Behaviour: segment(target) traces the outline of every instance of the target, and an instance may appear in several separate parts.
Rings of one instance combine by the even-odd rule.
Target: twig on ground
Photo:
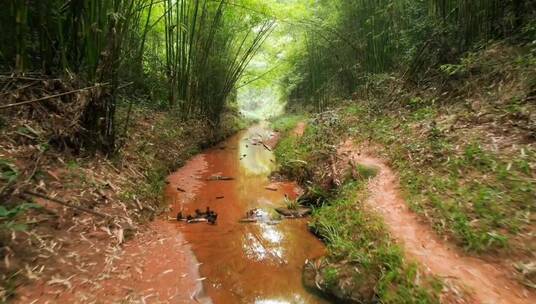
[[[108,84],[106,83],[102,83],[104,84],[98,84],[93,86],[75,90],[58,94],[48,96],[36,99],[11,104],[0,106],[0,110],[19,106],[29,104],[46,100],[53,98],[59,97],[72,94],[86,90],[93,89],[99,87],[107,86]]]
[[[64,206],[82,211],[101,217],[106,218],[112,218],[113,216],[103,213],[92,210],[84,207],[72,205],[72,204],[41,194],[29,191],[24,191],[24,193],[29,195],[47,200]]]

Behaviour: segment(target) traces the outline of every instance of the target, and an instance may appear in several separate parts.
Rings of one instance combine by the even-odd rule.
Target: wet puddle
[[[275,215],[274,208],[285,206],[285,195],[291,199],[298,196],[300,189],[293,183],[271,183],[267,177],[275,168],[275,161],[270,142],[276,141],[272,132],[262,125],[257,125],[233,137],[216,147],[196,156],[177,172],[168,177],[168,186],[166,190],[166,198],[171,204],[173,217],[180,211],[185,216],[195,213],[196,208],[204,212],[208,207],[219,215],[215,226],[205,222],[190,224],[183,222],[178,223],[176,227],[188,242],[199,264],[200,279],[203,283],[203,290],[193,298],[199,302],[215,303],[328,303],[307,292],[302,285],[301,275],[302,267],[307,259],[315,258],[324,254],[324,248],[321,242],[308,232],[306,219],[297,219],[274,221]],[[256,216],[257,222],[242,223],[249,210],[256,210],[248,215]]]

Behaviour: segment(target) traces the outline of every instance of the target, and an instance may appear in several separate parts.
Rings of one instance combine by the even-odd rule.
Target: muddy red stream
[[[231,138],[219,146],[198,155],[177,172],[168,177],[168,186],[166,190],[166,198],[172,205],[172,217],[181,211],[184,216],[195,213],[196,208],[203,211],[208,207],[218,214],[217,223],[213,225],[204,222],[194,224],[178,223],[177,228],[188,242],[199,264],[199,271],[204,288],[192,298],[200,302],[227,303],[325,303],[325,301],[307,292],[302,286],[301,273],[305,261],[323,255],[324,251],[322,243],[307,231],[307,223],[305,219],[273,221],[274,209],[285,205],[285,194],[291,199],[296,197],[300,190],[294,183],[284,182],[271,183],[268,177],[275,167],[275,158],[271,149],[276,140],[274,134],[259,124]],[[251,209],[256,209],[260,217],[257,223],[240,223]]]
[[[27,285],[18,289],[17,303],[240,303],[327,303],[304,290],[301,279],[302,267],[307,259],[317,258],[325,253],[322,243],[308,232],[306,219],[273,221],[274,208],[284,206],[285,195],[291,199],[296,197],[300,190],[295,183],[283,182],[271,183],[268,176],[275,167],[275,159],[271,150],[277,141],[277,136],[262,126],[258,125],[238,134],[216,147],[199,154],[167,179],[168,183],[164,197],[173,209],[167,216],[152,223],[147,229],[122,247],[94,248],[94,254],[78,262],[92,266],[92,272],[75,272],[71,266],[51,281],[38,280],[32,285]],[[173,219],[180,210],[185,214],[194,214],[196,209],[204,210],[208,207],[218,213],[217,224],[179,222]],[[258,223],[240,223],[250,209],[257,209]]]

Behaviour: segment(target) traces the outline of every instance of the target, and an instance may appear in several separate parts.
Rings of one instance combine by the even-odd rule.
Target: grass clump
[[[308,121],[307,127],[302,136],[291,136],[288,134],[281,139],[274,151],[278,165],[278,171],[289,178],[294,180],[301,184],[309,183],[309,185],[316,185],[325,190],[329,188],[325,183],[324,173],[330,171],[330,156],[335,154],[336,145],[340,142],[343,131],[339,122],[339,117],[331,113],[321,113],[311,117]]]
[[[302,115],[293,114],[289,115],[286,115],[280,116],[276,118],[271,122],[271,126],[275,131],[283,133],[286,133],[294,129],[301,120],[302,122],[305,118],[306,117]]]
[[[371,140],[382,145],[381,151],[391,162],[394,168],[399,172],[401,184],[408,203],[413,210],[425,216],[439,233],[451,235],[465,250],[478,253],[500,252],[506,249],[511,250],[531,251],[527,244],[517,244],[513,248],[510,240],[530,230],[530,221],[526,216],[536,211],[532,202],[536,193],[532,168],[536,162],[536,151],[529,147],[521,147],[518,153],[509,154],[499,151],[491,151],[484,143],[485,139],[477,136],[460,135],[435,122],[441,120],[442,116],[436,109],[428,107],[408,110],[406,115],[381,113],[374,114],[366,109],[354,110],[357,106],[353,105],[351,110],[343,110],[345,123],[352,134],[358,141]],[[352,114],[356,112],[361,113],[358,119]]]
[[[405,261],[401,249],[393,243],[381,219],[364,208],[361,202],[366,198],[366,190],[363,182],[353,181],[343,185],[338,194],[321,207],[314,211],[310,228],[326,242],[329,252],[323,268],[319,270],[323,275],[325,288],[331,293],[339,297],[344,296],[356,300],[366,302],[376,298],[382,303],[438,303],[438,295],[441,289],[441,285],[436,279],[426,278],[420,284],[416,283],[417,269],[415,265],[409,264]]]
[[[364,165],[362,164],[357,164],[355,169],[356,173],[359,178],[359,179],[366,180],[370,179],[374,177],[378,174],[378,168]]]
[[[301,144],[304,142],[303,138],[292,136],[287,136],[280,140],[275,150],[275,154],[279,169],[278,170],[279,172],[292,179],[296,179],[298,182],[303,181],[310,176],[308,162],[309,157],[310,159],[310,150],[307,145]]]
[[[297,210],[300,206],[298,200],[294,199],[289,199],[286,195],[284,199],[285,206],[287,209],[292,210]]]

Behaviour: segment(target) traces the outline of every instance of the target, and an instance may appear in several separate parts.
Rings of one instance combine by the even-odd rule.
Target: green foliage
[[[181,111],[185,114],[200,113],[207,116],[217,124],[225,104],[235,89],[235,85],[249,63],[273,28],[273,22],[264,16],[235,8],[227,5],[226,1],[194,0],[184,0],[176,1],[166,0],[164,4],[164,10],[166,59],[166,74],[169,84],[169,103],[173,106],[180,102]],[[241,5],[239,0],[235,5]]]
[[[284,115],[278,117],[272,121],[271,126],[275,131],[285,134],[295,128],[299,122],[304,120],[306,116],[300,115]]]
[[[17,231],[25,231],[28,227],[24,224],[17,223],[16,218],[23,213],[29,209],[41,208],[38,204],[28,203],[23,203],[12,208],[8,208],[4,206],[0,205],[0,229],[12,230]]]
[[[75,171],[80,168],[80,164],[74,159],[67,161],[67,168],[71,171]]]
[[[0,180],[1,180],[8,184],[13,183],[18,178],[19,174],[16,168],[12,163],[7,160],[0,158]]]
[[[307,158],[309,158],[309,150],[306,145],[301,145],[302,139],[293,136],[289,136],[282,139],[278,144],[275,151],[275,155],[279,166],[279,171],[291,178],[300,180],[304,180],[309,177]]]
[[[347,114],[342,120],[359,140],[374,140],[389,148],[384,151],[400,174],[402,188],[405,190],[407,200],[413,210],[424,215],[438,232],[452,235],[466,250],[481,253],[509,248],[509,240],[527,227],[527,215],[534,211],[534,206],[529,203],[535,194],[535,188],[529,164],[535,161],[535,151],[525,149],[517,156],[505,158],[485,149],[478,141],[470,141],[464,145],[456,144],[443,134],[442,129],[434,122],[441,113],[430,107],[411,109],[402,116],[398,115],[373,114],[365,109],[357,110],[353,105],[351,110],[340,111]],[[426,136],[412,128],[416,123],[422,126],[428,126]],[[360,113],[359,119],[352,115],[356,111]],[[401,117],[412,117],[405,120]]]
[[[132,34],[127,32],[137,21],[133,18],[139,18],[139,14],[145,1],[124,1],[120,0],[100,1],[71,1],[67,3],[58,0],[28,1],[8,0],[0,17],[1,28],[12,29],[4,32],[0,41],[2,42],[0,62],[0,67],[13,67],[19,72],[41,68],[45,73],[71,71],[83,73],[91,80],[98,80],[97,69],[104,59],[102,54],[105,50],[111,51],[108,40],[113,31],[119,31],[113,35],[127,36]],[[126,43],[134,43],[134,39]]]
[[[324,281],[325,281],[327,286],[333,286],[337,284],[338,280],[338,272],[336,268],[330,267],[326,269],[323,274],[324,276]]]
[[[353,1],[337,0],[315,1],[307,20],[302,22],[293,35],[298,44],[287,57],[293,64],[289,74],[283,81],[290,103],[302,105],[314,105],[316,109],[324,109],[333,97],[347,98],[360,89],[366,89],[370,80],[369,76],[389,72],[398,72],[418,82],[426,77],[434,76],[441,72],[449,76],[466,73],[469,62],[458,63],[457,59],[464,53],[478,47],[489,40],[510,37],[519,40],[532,41],[533,37],[535,6],[531,1],[503,0],[445,0],[421,1],[399,0],[357,0]]]
[[[363,180],[367,180],[372,178],[376,176],[378,172],[378,168],[367,166],[360,164],[358,164],[355,169],[359,177]]]
[[[407,264],[404,259],[402,251],[392,242],[381,220],[362,207],[362,202],[366,197],[365,182],[352,182],[346,184],[340,189],[339,194],[328,202],[321,208],[314,210],[311,228],[326,241],[329,250],[328,261],[328,267],[324,273],[325,280],[330,284],[335,284],[340,280],[349,279],[355,281],[355,285],[362,287],[369,282],[373,282],[373,287],[382,303],[437,303],[441,287],[437,280],[425,280],[423,285],[416,284],[417,269],[415,265]],[[340,266],[359,270],[350,277],[342,277],[335,267],[329,265],[339,265],[343,261],[350,265]]]
[[[299,204],[298,200],[292,199],[287,198],[289,197],[285,197],[284,200],[285,205],[287,209],[292,210],[297,210],[299,206]]]
[[[90,97],[80,120],[85,132],[80,136],[87,145],[111,154],[116,151],[116,109],[119,103],[117,96],[123,94],[139,98],[130,98],[131,102],[149,103],[156,108],[178,108],[178,118],[201,118],[210,120],[212,129],[217,129],[227,104],[236,98],[237,83],[245,69],[273,29],[274,23],[272,19],[259,13],[267,9],[260,1],[241,0],[230,3],[225,0],[168,0],[164,1],[154,0],[78,0],[68,1],[56,0],[28,1],[8,0],[0,12],[0,28],[5,29],[0,37],[0,72],[4,74],[17,73],[43,74],[49,77],[68,79],[76,86],[89,86],[96,83],[105,84]],[[246,10],[244,6],[254,7],[257,12]]]

